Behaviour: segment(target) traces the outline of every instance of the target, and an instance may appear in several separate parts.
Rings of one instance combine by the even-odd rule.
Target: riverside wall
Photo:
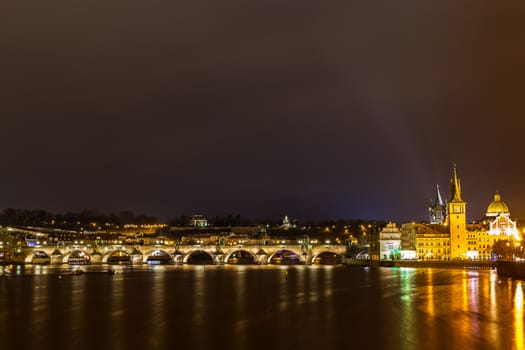
[[[497,261],[456,260],[452,261],[429,261],[407,260],[393,260],[381,261],[366,259],[352,259],[348,258],[344,260],[344,264],[355,266],[366,266],[389,267],[398,267],[421,268],[443,268],[460,269],[483,270],[489,270],[497,268]]]

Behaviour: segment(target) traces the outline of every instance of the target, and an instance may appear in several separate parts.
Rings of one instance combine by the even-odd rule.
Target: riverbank
[[[507,261],[476,261],[472,260],[450,261],[405,261],[401,260],[393,261],[381,261],[365,259],[352,259],[346,258],[343,263],[346,265],[356,266],[393,267],[427,268],[463,269],[461,270],[497,270],[498,275],[512,278],[525,280],[525,262]]]
[[[460,269],[485,270],[496,269],[497,265],[497,261],[476,261],[472,260],[444,261],[430,261],[408,260],[395,260],[381,261],[366,259],[350,259],[348,258],[344,260],[344,264],[348,265],[361,266],[393,267],[429,268],[441,268]]]

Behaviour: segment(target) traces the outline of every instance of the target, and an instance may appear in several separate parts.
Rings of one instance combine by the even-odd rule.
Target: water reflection
[[[164,266],[155,266],[155,268],[151,269],[154,273],[154,287],[151,291],[152,295],[151,300],[151,311],[148,316],[149,316],[148,321],[156,326],[151,329],[150,335],[148,338],[148,349],[157,349],[162,348],[162,339],[166,331],[167,324],[166,315],[166,297],[165,278],[166,274]]]
[[[402,307],[401,314],[401,321],[399,325],[399,333],[406,335],[406,349],[412,349],[417,340],[417,334],[414,330],[413,326],[415,314],[413,288],[413,283],[415,274],[414,269],[404,268],[399,269],[399,275],[402,293],[401,298],[401,303]]]
[[[426,274],[427,281],[426,292],[427,298],[426,307],[427,314],[429,318],[433,318],[435,316],[434,301],[434,289],[433,272],[431,269],[427,269]]]
[[[125,275],[121,272],[114,275],[111,281],[109,299],[110,303],[107,315],[109,318],[109,331],[110,347],[114,349],[119,349],[124,348],[124,338],[117,336],[123,331],[122,329],[124,322],[124,314],[125,310],[124,299],[125,290],[124,286],[125,282]],[[105,313],[104,310],[99,310]],[[131,305],[127,306],[131,308]]]
[[[191,339],[193,344],[192,347],[197,348],[204,348],[203,342],[203,335],[206,331],[206,318],[207,314],[206,305],[207,280],[206,275],[206,266],[197,266],[192,270],[193,278],[193,282],[189,287],[193,289],[192,292],[193,308],[190,315],[187,316],[191,319],[191,326],[192,335]]]
[[[325,266],[321,269],[322,275],[322,303],[320,306],[319,311],[323,317],[321,326],[325,329],[323,333],[325,342],[332,343],[334,342],[333,337],[333,330],[335,327],[334,323],[336,319],[335,310],[334,300],[333,295],[334,292],[333,287],[333,273],[334,269],[333,266]]]
[[[280,313],[284,313],[288,311],[289,305],[288,306],[290,296],[289,295],[287,291],[288,287],[289,287],[287,282],[289,277],[289,274],[288,267],[282,266],[284,267],[280,267],[280,276],[278,277],[280,281],[279,286],[278,284],[279,290],[279,311]]]
[[[514,344],[516,349],[521,350],[525,348],[524,339],[524,324],[523,320],[524,316],[523,309],[523,304],[524,300],[523,293],[523,285],[522,281],[515,282],[514,312],[514,320],[515,340]]]
[[[498,277],[496,273],[490,273],[490,283],[484,283],[484,296],[488,301],[489,306],[488,315],[489,319],[493,320],[497,319],[497,301],[496,297],[497,293],[496,287],[497,288],[499,282]],[[492,343],[496,343],[495,342],[498,336],[498,328],[492,324],[488,329],[487,334]]]
[[[49,312],[48,307],[48,286],[44,284],[42,285],[35,285],[33,288],[33,294],[31,302],[32,306],[32,312],[31,327],[33,328],[35,335],[31,340],[34,348],[38,348],[38,343],[42,340],[41,338],[45,333],[45,314]],[[35,273],[39,273],[42,271],[38,271]]]
[[[424,275],[426,279],[426,286],[425,290],[426,296],[426,306],[425,311],[427,332],[425,341],[431,344],[435,344],[439,342],[439,339],[436,338],[437,334],[436,328],[438,325],[438,320],[436,320],[437,314],[436,316],[435,297],[436,289],[435,282],[436,284],[434,270],[430,269],[426,269]],[[440,312],[443,310],[437,310]]]
[[[248,348],[246,342],[245,344],[246,339],[245,335],[247,330],[246,328],[248,323],[246,318],[248,317],[245,310],[246,302],[246,279],[247,271],[245,266],[236,266],[236,277],[234,287],[234,296],[236,301],[234,307],[236,320],[233,326],[233,340],[236,345],[237,349],[244,349]]]
[[[308,349],[331,348],[446,349],[494,348],[524,350],[524,333],[523,282],[499,278],[494,272],[427,269],[358,268],[323,266],[164,266],[119,267],[116,275],[103,274],[102,267],[86,266],[84,275],[68,275],[72,267],[32,266],[11,269],[18,272],[0,278],[0,318],[3,326],[0,330],[0,337],[8,348],[73,348],[77,350],[92,349],[94,345],[100,349],[123,349],[128,348],[157,349],[174,348],[205,349],[227,347],[231,349],[293,348]]]
[[[305,278],[306,272],[307,271],[303,268],[297,268],[299,269],[294,269],[294,273],[296,277],[296,283],[295,288],[296,292],[295,301],[297,305],[297,307],[301,307],[303,305],[307,302],[307,294],[304,287],[306,282]]]
[[[321,287],[322,287],[318,281],[318,277],[319,271],[322,267],[311,266],[308,271],[310,291],[309,292],[309,302],[311,303],[315,303],[319,299],[320,291]]]
[[[474,336],[474,338],[479,339],[480,335],[480,323],[481,321],[479,305],[479,289],[480,291],[479,282],[479,272],[468,272],[468,284],[466,293],[468,297],[468,309],[472,320],[471,324],[470,331]]]
[[[73,348],[77,344],[81,344],[89,340],[89,339],[83,330],[86,326],[85,321],[86,309],[85,296],[86,292],[85,288],[86,280],[83,276],[78,276],[70,279],[71,283],[70,298],[70,326],[70,336]]]

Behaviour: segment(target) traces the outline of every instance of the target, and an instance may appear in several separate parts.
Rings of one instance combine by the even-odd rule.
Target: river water
[[[522,281],[498,277],[495,271],[469,271],[444,269],[370,268],[342,266],[149,266],[117,267],[114,275],[107,273],[109,266],[84,266],[82,275],[69,275],[78,267],[28,266],[0,267],[0,349],[524,349],[524,285]]]

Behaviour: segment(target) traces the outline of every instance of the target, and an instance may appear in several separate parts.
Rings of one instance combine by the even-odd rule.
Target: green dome
[[[501,197],[499,193],[494,194],[494,201],[492,201],[488,207],[487,211],[486,216],[491,217],[496,216],[502,213],[509,214],[509,210],[507,205],[501,200]]]

